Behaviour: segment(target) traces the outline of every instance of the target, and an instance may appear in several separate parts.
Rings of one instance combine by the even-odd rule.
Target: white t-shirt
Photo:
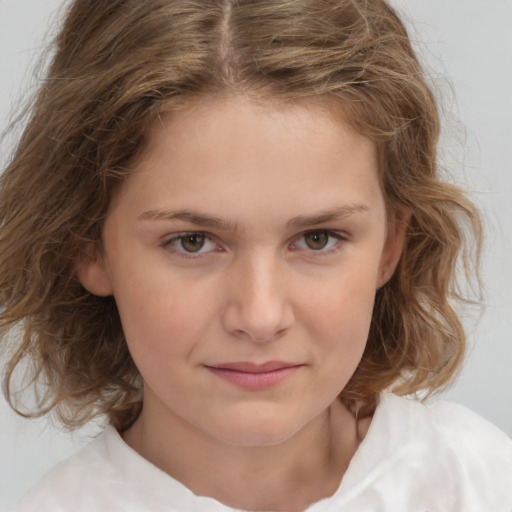
[[[512,440],[494,426],[462,406],[445,402],[428,405],[389,394],[383,394],[367,434],[354,456],[335,494],[309,506],[309,512],[512,512]],[[113,427],[108,427],[97,439],[73,456],[54,467],[18,504],[16,512],[229,512],[235,510],[211,498],[196,496],[182,484],[154,466],[129,447]]]

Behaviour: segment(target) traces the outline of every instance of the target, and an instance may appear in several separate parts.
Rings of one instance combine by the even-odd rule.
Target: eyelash
[[[189,252],[183,249],[177,249],[173,244],[185,239],[187,236],[196,235],[204,236],[205,240],[210,242],[214,242],[214,237],[205,232],[197,231],[191,231],[178,233],[169,238],[164,239],[161,245],[163,248],[183,258],[192,259],[197,259],[213,252],[223,252],[218,245],[216,250],[212,250],[201,252]],[[343,249],[343,244],[339,242],[347,241],[347,237],[342,232],[325,229],[318,229],[305,231],[295,238],[293,243],[291,244],[292,248],[301,240],[309,234],[324,234],[331,238],[338,240],[333,246],[327,249],[296,248],[296,250],[304,250],[314,255],[320,256],[328,256],[336,253]]]
[[[182,232],[175,235],[169,238],[164,239],[161,245],[165,249],[172,253],[184,258],[192,259],[196,259],[202,257],[207,254],[211,252],[222,252],[220,251],[215,251],[193,252],[189,252],[183,249],[178,249],[173,246],[173,243],[183,240],[188,236],[196,235],[203,236],[206,241],[212,242],[213,238],[207,233],[199,231],[191,231],[187,232]]]
[[[317,250],[310,248],[299,248],[299,250],[302,249],[314,255],[322,257],[323,256],[329,256],[338,252],[343,249],[344,246],[341,242],[347,241],[347,237],[342,232],[325,229],[318,229],[316,230],[309,230],[303,233],[295,239],[293,245],[297,245],[297,241],[303,240],[307,235],[316,234],[322,234],[327,235],[328,238],[337,240],[336,241],[333,246],[327,249],[322,248]],[[329,240],[326,245],[329,246]]]

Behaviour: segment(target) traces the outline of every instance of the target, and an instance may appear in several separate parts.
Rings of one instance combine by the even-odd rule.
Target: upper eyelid
[[[195,230],[188,230],[184,231],[181,231],[169,234],[162,237],[162,240],[164,243],[184,237],[188,235],[193,235],[195,234],[202,235],[206,238],[212,240],[217,239],[214,235],[210,233],[205,231]]]
[[[217,238],[213,235],[207,232],[199,231],[183,231],[163,236],[160,240],[160,244],[164,246],[170,245],[171,242],[178,240],[187,236],[188,235],[202,235],[208,240],[214,243],[218,243]]]
[[[208,233],[200,231],[183,231],[181,232],[171,234],[162,238],[159,245],[166,251],[179,257],[191,260],[203,258],[207,255],[213,252],[217,252],[215,250],[211,250],[195,252],[189,252],[183,249],[183,250],[173,246],[173,242],[188,235],[198,234],[203,235],[206,239],[219,246],[218,242],[215,241],[213,236]]]
[[[320,232],[326,233],[330,237],[334,237],[337,241],[332,247],[325,249],[321,249],[315,250],[310,248],[296,247],[295,246],[295,250],[308,252],[317,256],[326,256],[335,252],[341,249],[340,245],[344,242],[348,241],[348,235],[344,231],[325,229],[319,228],[321,229],[313,229],[307,230],[303,232],[300,235],[293,237],[290,244],[292,247],[297,244],[299,240],[309,233],[313,233]]]
[[[199,234],[205,236],[205,238],[218,245],[223,245],[219,238],[207,231],[195,230],[187,230],[165,235],[161,240],[161,244],[167,246],[172,242],[188,235],[195,234]],[[309,233],[322,232],[334,237],[341,241],[349,239],[345,231],[323,228],[314,228],[305,230],[291,237],[289,244],[292,245]],[[180,251],[176,249],[178,253],[187,251]]]
[[[302,232],[292,237],[292,241],[298,239],[310,233],[322,232],[339,239],[347,239],[348,235],[345,231],[341,230],[322,228],[312,228],[314,229],[309,229]]]
[[[165,240],[170,240],[179,238],[187,235],[194,234],[199,234],[203,235],[208,238],[213,240],[219,238],[210,232],[202,230],[184,230],[173,233],[167,234],[161,238]],[[342,230],[323,228],[318,228],[307,229],[298,233],[293,235],[291,239],[299,238],[309,233],[320,232],[324,232],[330,235],[342,237],[344,238],[348,236],[346,232]]]

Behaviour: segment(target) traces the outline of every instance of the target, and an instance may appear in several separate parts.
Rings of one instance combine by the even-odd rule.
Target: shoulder
[[[160,471],[140,457],[127,446],[113,427],[108,428],[88,445],[72,456],[53,467],[19,502],[14,512],[83,512],[87,511],[104,512],[115,510],[119,512],[130,510],[137,505],[140,496],[144,494],[142,490],[148,477],[146,469],[157,474],[157,481]]]
[[[407,427],[404,436],[407,457],[412,464],[424,464],[419,471],[426,480],[433,479],[455,498],[462,510],[512,510],[512,440],[503,432],[490,422],[464,406],[441,400],[430,404],[393,396],[385,396],[382,403],[394,417],[394,425],[400,420]]]
[[[13,512],[134,512],[182,512],[186,510],[207,510],[211,512],[224,512],[228,509],[213,499],[195,496],[190,490],[142,457],[127,445],[117,431],[112,427],[107,427],[104,432],[87,446],[69,458],[58,464],[43,477],[18,504]]]
[[[93,492],[107,480],[112,470],[110,466],[108,453],[111,434],[107,428],[99,437],[70,457],[57,464],[47,473],[38,482],[21,500],[15,508],[15,512],[50,511],[60,512],[68,509],[76,504],[76,500],[83,495],[86,488],[88,492]]]
[[[431,404],[392,395],[382,395],[382,407],[388,417],[388,422],[393,423],[402,422],[410,438],[417,439],[419,434],[433,445],[442,446],[456,453],[460,458],[478,458],[482,464],[494,464],[500,460],[504,460],[511,467],[512,457],[509,461],[505,455],[512,455],[512,440],[503,432],[490,422],[464,406],[454,403],[441,400]]]
[[[387,510],[402,511],[431,510],[444,511],[463,510],[469,512],[479,512],[483,510],[512,512],[512,440],[495,426],[465,407],[457,404],[441,401],[429,404],[389,394],[383,394],[366,436],[354,457],[342,483],[343,498],[351,506],[347,510],[371,509],[382,505]]]
[[[402,435],[411,447],[421,451],[435,450],[439,457],[444,457],[457,464],[461,472],[469,474],[488,472],[496,473],[503,472],[512,483],[512,440],[503,432],[490,422],[464,406],[442,400],[430,404],[391,395],[383,395],[382,406],[389,425],[403,424]]]

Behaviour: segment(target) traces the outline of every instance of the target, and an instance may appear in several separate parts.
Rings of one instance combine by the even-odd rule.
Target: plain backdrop
[[[512,0],[393,0],[393,4],[405,15],[412,37],[417,43],[422,58],[426,60],[432,82],[443,98],[442,102],[446,129],[443,138],[445,160],[458,182],[466,187],[484,211],[487,231],[483,268],[483,276],[486,290],[484,314],[476,326],[473,320],[466,321],[470,334],[470,351],[465,368],[456,386],[445,395],[449,399],[466,405],[491,421],[512,436],[512,290],[512,97],[510,93],[512,80]],[[42,420],[25,421],[15,416],[0,397],[0,511],[7,511],[21,495],[49,468],[87,442],[86,433],[71,435],[59,432]],[[52,20],[58,12],[63,0],[0,0],[0,130],[4,128],[13,103],[18,100],[31,76],[30,68],[36,60]],[[5,166],[5,155],[0,155],[0,167]]]

